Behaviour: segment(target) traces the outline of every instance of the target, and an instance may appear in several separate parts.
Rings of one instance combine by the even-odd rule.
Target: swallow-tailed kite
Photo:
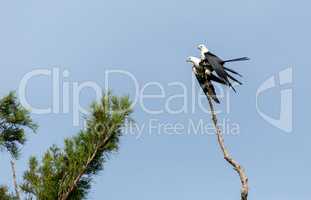
[[[187,58],[187,62],[188,62],[192,63],[193,67],[192,68],[193,72],[195,75],[205,95],[209,95],[216,103],[220,103],[219,99],[217,97],[215,89],[211,81],[213,81],[226,85],[226,83],[222,80],[213,74],[212,73],[212,69],[210,66],[206,66],[200,65],[201,61],[199,58],[190,56],[190,57]]]
[[[223,60],[209,51],[207,47],[203,44],[201,44],[197,46],[200,51],[201,55],[201,60],[200,65],[205,66],[211,66],[212,70],[210,71],[215,71],[216,73],[219,77],[221,79],[235,91],[235,90],[230,81],[228,80],[230,79],[233,81],[237,82],[238,84],[242,84],[242,83],[228,73],[227,72],[227,71],[237,75],[242,76],[234,70],[224,67],[224,64],[228,62],[242,61],[249,60],[249,58],[248,57],[244,57],[233,59],[227,60]]]

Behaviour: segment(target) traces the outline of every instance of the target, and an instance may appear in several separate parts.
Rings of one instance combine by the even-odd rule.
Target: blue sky
[[[257,200],[293,199],[308,200],[311,195],[309,185],[311,174],[309,119],[307,114],[310,110],[309,104],[311,97],[308,83],[311,63],[309,53],[311,29],[309,25],[311,17],[309,10],[311,3],[305,0],[292,1],[286,0],[264,0],[208,1],[204,0],[182,1],[145,1],[139,0],[119,1],[73,1],[1,1],[0,12],[0,50],[2,75],[0,81],[0,95],[3,96],[11,90],[17,90],[24,75],[29,72],[38,68],[50,70],[54,67],[70,71],[70,76],[64,80],[69,83],[91,81],[104,88],[105,71],[115,69],[127,71],[134,75],[141,89],[146,83],[157,82],[164,86],[165,98],[148,100],[144,103],[148,108],[161,109],[170,95],[176,94],[180,88],[175,88],[169,83],[180,82],[191,92],[191,66],[184,62],[187,56],[197,54],[196,44],[207,43],[210,50],[224,58],[247,56],[253,60],[246,63],[235,63],[230,66],[243,74],[243,86],[237,87],[239,93],[230,95],[230,113],[223,113],[219,116],[239,125],[240,131],[238,135],[226,135],[226,142],[232,154],[246,168],[250,181],[250,199]],[[146,130],[139,139],[130,135],[122,136],[120,151],[111,157],[104,170],[94,181],[89,199],[113,199],[117,200],[130,199],[148,200],[165,199],[239,199],[239,178],[223,159],[217,145],[215,135],[180,134],[176,135],[166,134]],[[293,90],[293,129],[291,133],[287,133],[271,125],[260,116],[256,109],[256,91],[265,80],[288,67],[292,67],[293,75],[293,83],[285,87]],[[41,156],[50,145],[57,144],[61,146],[64,138],[75,134],[80,129],[72,124],[73,112],[72,108],[69,113],[32,115],[41,127],[36,135],[29,134],[29,140],[22,150],[23,154],[17,164],[19,177],[25,171],[28,158],[32,155]],[[195,113],[189,112],[178,114],[164,113],[156,115],[146,113],[141,106],[136,105],[134,117],[139,125],[154,119],[161,123],[187,124],[189,120],[210,122],[210,116],[199,109]],[[52,103],[52,86],[50,77],[37,77],[29,82],[27,93],[28,101],[39,107],[46,107]],[[280,91],[283,87],[276,87],[266,92],[259,100],[260,109],[274,117],[278,116],[280,104]],[[113,76],[111,80],[111,89],[118,95],[134,94],[134,83],[127,77]],[[1,183],[12,185],[8,154],[2,154],[0,171]],[[85,90],[80,97],[81,104],[86,107],[95,99],[93,90]],[[151,87],[145,92],[151,94],[159,94],[159,88]],[[223,103],[216,108],[223,111],[227,108]],[[190,98],[192,94],[187,92],[186,96]],[[69,95],[72,99],[72,87]],[[182,102],[176,101],[177,107]],[[193,102],[187,102],[188,106]]]

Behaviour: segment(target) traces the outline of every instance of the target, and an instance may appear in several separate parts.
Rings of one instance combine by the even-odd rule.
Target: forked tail
[[[250,60],[250,58],[246,57],[242,57],[240,58],[225,60],[224,63],[231,62],[244,61]]]

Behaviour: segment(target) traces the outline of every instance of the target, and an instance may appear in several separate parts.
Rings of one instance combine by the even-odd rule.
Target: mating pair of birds
[[[195,57],[191,56],[187,58],[187,62],[189,62],[193,65],[192,69],[199,83],[205,94],[210,96],[216,103],[221,103],[217,97],[215,89],[212,83],[212,81],[228,86],[236,92],[236,91],[231,82],[232,81],[237,83],[241,85],[242,83],[232,75],[237,75],[242,77],[242,75],[235,71],[231,69],[224,66],[226,63],[231,62],[251,60],[247,57],[243,57],[234,59],[227,60],[223,60],[214,54],[210,52],[204,44],[201,44],[197,46],[200,51],[200,58]],[[216,75],[213,72],[215,71]]]

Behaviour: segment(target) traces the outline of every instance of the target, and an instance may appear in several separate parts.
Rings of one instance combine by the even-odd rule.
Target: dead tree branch
[[[20,200],[20,196],[17,182],[16,177],[15,161],[12,159],[10,163],[11,163],[12,174],[13,178],[13,182],[15,190],[15,194],[17,199]]]
[[[216,131],[218,142],[225,159],[229,164],[233,166],[234,169],[238,174],[239,175],[242,187],[241,190],[241,200],[247,200],[248,198],[248,193],[249,189],[248,182],[248,178],[242,166],[230,156],[229,151],[227,150],[225,145],[223,136],[221,131],[218,125],[216,113],[215,112],[213,103],[211,98],[208,94],[207,96],[210,108],[213,124]],[[208,87],[209,89],[211,88],[209,87]]]

